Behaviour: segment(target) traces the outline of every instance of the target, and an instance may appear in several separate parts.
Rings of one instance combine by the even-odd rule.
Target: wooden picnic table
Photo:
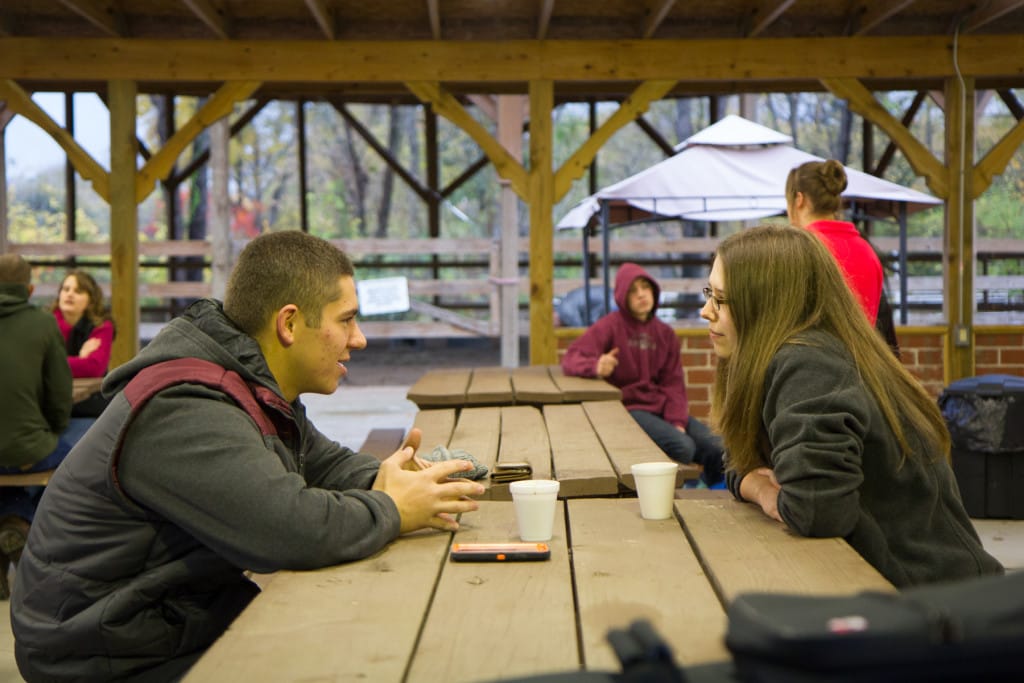
[[[72,402],[77,403],[87,398],[100,389],[103,379],[101,376],[96,378],[74,378],[72,381]]]
[[[429,409],[418,411],[413,424],[422,430],[421,452],[429,453],[437,444],[466,451],[491,470],[500,462],[530,462],[534,479],[556,478],[561,483],[559,496],[564,498],[610,496],[636,491],[630,465],[635,463],[670,460],[628,413],[619,400],[536,406],[522,405]],[[483,499],[511,500],[507,483],[491,484],[490,479],[480,480],[487,488]],[[693,464],[680,464],[677,486],[700,475],[701,467]]]
[[[729,659],[723,640],[727,625],[725,607],[741,591],[771,591],[810,594],[849,594],[864,590],[894,590],[891,585],[842,540],[799,538],[752,505],[705,492],[703,497],[676,500],[676,518],[654,521],[641,519],[636,498],[560,500],[549,561],[514,563],[453,563],[447,557],[451,542],[518,540],[512,503],[485,500],[477,512],[463,515],[458,533],[424,531],[402,537],[369,559],[315,571],[279,572],[186,676],[186,682],[357,680],[406,683],[490,681],[556,671],[620,669],[605,637],[609,628],[624,628],[637,618],[648,619],[671,646],[679,664],[690,666]]]
[[[538,365],[515,368],[492,367],[435,369],[427,372],[408,390],[407,398],[421,408],[509,405],[535,405],[569,403],[600,400],[621,400],[621,390],[602,379],[593,379],[565,376],[560,365]]]

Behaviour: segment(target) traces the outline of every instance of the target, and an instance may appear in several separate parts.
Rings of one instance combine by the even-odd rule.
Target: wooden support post
[[[501,362],[503,367],[515,368],[519,363],[519,275],[518,271],[519,245],[518,197],[507,179],[499,177],[501,189],[501,224],[499,244],[499,274],[496,284],[498,294],[500,317]],[[498,95],[497,100],[497,131],[499,142],[517,161],[522,161],[522,134],[524,107],[524,97],[516,95]]]
[[[974,375],[975,366],[974,313],[974,216],[973,191],[976,105],[974,79],[969,77],[964,79],[948,78],[945,85],[946,153],[949,192],[947,197],[945,238],[944,297],[948,322],[946,383]]]
[[[231,210],[228,186],[229,166],[230,120],[226,117],[218,120],[210,126],[210,164],[212,175],[212,224],[209,231],[211,244],[212,297],[223,300],[229,275],[233,264],[233,255],[231,247]]]
[[[553,210],[554,182],[552,146],[553,136],[552,116],[553,102],[553,81],[539,80],[529,82],[530,116],[530,168],[528,181],[530,213],[529,253],[530,301],[530,365],[553,364],[558,361],[553,328]]]
[[[136,100],[137,87],[134,81],[115,80],[108,83],[110,118],[110,186],[112,315],[118,329],[112,347],[111,368],[115,367],[131,359],[139,350],[139,327],[138,272],[139,253],[136,193]]]

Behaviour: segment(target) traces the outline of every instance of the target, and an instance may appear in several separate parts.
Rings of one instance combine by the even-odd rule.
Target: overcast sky
[[[44,169],[63,164],[65,159],[65,153],[54,140],[34,123],[21,116],[16,116],[4,129],[8,178],[13,179],[31,176]],[[107,108],[94,93],[78,93],[74,97],[75,140],[102,166],[109,169],[109,116]],[[65,126],[64,93],[35,93],[32,98],[58,125]]]

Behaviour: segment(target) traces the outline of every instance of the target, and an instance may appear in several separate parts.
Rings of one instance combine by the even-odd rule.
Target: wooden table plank
[[[462,449],[473,455],[478,461],[492,471],[497,458],[501,427],[501,407],[487,407],[463,408],[459,413],[455,429],[449,444],[450,449]],[[480,499],[485,500],[490,498],[490,476],[478,480],[486,489]]]
[[[718,496],[693,499],[684,496],[675,502],[685,528],[705,566],[714,577],[719,592],[727,602],[743,591],[794,592],[804,594],[845,594],[868,590],[894,590],[891,584],[841,538],[805,538],[792,533],[783,523],[769,519],[756,505],[738,502],[723,490]]]
[[[723,640],[727,625],[724,610],[675,518],[654,521],[642,519],[637,498],[569,500],[567,514],[572,540],[580,626],[586,668],[592,670],[619,670],[620,666],[606,639],[608,629],[627,627],[634,619],[647,619],[669,644],[680,663],[687,665],[729,659]]]
[[[501,408],[501,438],[499,447],[498,462],[517,462],[526,461],[532,465],[532,479],[550,479],[552,474],[550,443],[543,417],[539,409],[533,406],[507,406]],[[508,482],[490,484],[491,500],[511,500]]]
[[[580,404],[544,405],[543,412],[551,447],[554,477],[561,482],[559,498],[611,495],[618,493],[618,479],[604,450]]]
[[[576,634],[576,623],[565,529],[563,506],[559,503],[549,561],[509,563],[444,563],[433,601],[408,678],[408,683],[453,683],[491,681],[548,672],[577,670],[580,666]],[[513,505],[508,502],[484,501],[477,512],[461,517],[462,528],[455,534],[455,542],[518,541]]]
[[[278,572],[257,598],[189,672],[185,680],[194,683],[213,681],[220,683],[278,683],[285,680],[298,681],[362,680],[400,683],[416,644],[422,614],[426,613],[452,534],[429,531],[402,537],[368,560],[307,572]],[[396,619],[398,614],[415,615],[410,618]]]
[[[465,405],[466,393],[472,372],[470,368],[448,368],[426,372],[407,392],[407,399],[414,403],[420,408],[459,406]]]
[[[565,376],[560,365],[551,365],[549,368],[552,379],[563,393],[563,402],[575,402],[609,400],[621,400],[621,390],[602,379]]]
[[[465,405],[509,405],[513,403],[513,391],[509,369],[500,367],[484,367],[473,369],[466,392]]]
[[[636,487],[631,470],[631,464],[646,462],[675,462],[668,457],[646,433],[629,413],[620,401],[589,401],[582,404],[585,411],[596,432],[621,483],[626,488],[635,491]],[[702,470],[701,466],[690,464],[679,464],[676,486],[681,486],[685,480],[698,478]]]
[[[564,402],[563,394],[561,390],[552,379],[549,366],[539,365],[514,368],[511,375],[514,394],[514,399],[517,404],[547,404]]]
[[[413,427],[417,427],[422,430],[421,449],[422,453],[429,453],[436,445],[448,446],[455,428],[456,411],[453,407],[445,409],[422,410],[417,413],[414,419]]]

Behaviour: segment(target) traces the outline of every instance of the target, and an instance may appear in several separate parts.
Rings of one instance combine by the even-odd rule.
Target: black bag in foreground
[[[501,683],[736,683],[731,662],[727,661],[701,665],[684,669],[676,664],[671,648],[658,634],[648,621],[640,619],[631,623],[627,629],[611,629],[606,637],[622,667],[622,672],[586,671],[575,671],[541,674],[519,678],[501,679]]]
[[[726,645],[732,653],[738,679],[745,682],[814,681],[836,682],[1009,681],[1024,680],[1024,571],[1009,574],[912,588],[899,593],[868,592],[846,597],[832,597],[758,593],[739,594],[729,607]]]

